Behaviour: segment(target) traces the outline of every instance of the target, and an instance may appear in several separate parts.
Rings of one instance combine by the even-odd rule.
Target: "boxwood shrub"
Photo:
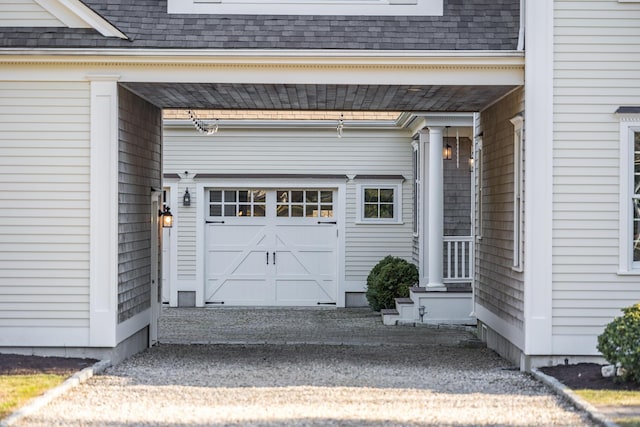
[[[613,365],[621,366],[623,374],[620,378],[624,381],[631,381],[640,384],[640,303],[622,309],[623,315],[616,318],[606,326],[604,332],[598,336],[598,341],[597,348],[603,355],[606,360]]]
[[[395,307],[395,298],[409,296],[409,290],[418,280],[418,270],[416,266],[399,257],[387,256],[375,265],[368,275],[366,296],[370,307],[375,311],[379,311],[382,309]]]

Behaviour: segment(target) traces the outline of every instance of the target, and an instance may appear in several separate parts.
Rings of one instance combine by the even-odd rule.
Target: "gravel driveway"
[[[417,327],[382,327],[378,317],[362,310],[171,310],[165,310],[161,330],[161,344],[131,358],[73,390],[17,425],[24,426],[119,426],[142,425],[165,426],[237,425],[266,426],[298,425],[329,426],[575,426],[591,425],[585,416],[560,400],[539,382],[520,372],[490,351],[478,345],[468,331]],[[183,328],[184,343],[179,343],[178,331]],[[290,324],[298,318],[298,328]]]

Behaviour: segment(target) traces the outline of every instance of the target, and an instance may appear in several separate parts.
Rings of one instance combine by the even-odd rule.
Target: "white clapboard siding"
[[[569,352],[576,354],[595,354],[596,338],[611,319],[620,314],[619,309],[640,300],[640,281],[638,277],[617,275],[619,259],[619,138],[618,121],[613,112],[621,105],[640,105],[640,4],[605,1],[555,1],[554,136],[553,292],[553,317],[554,353]]]
[[[4,0],[0,2],[0,27],[62,27],[66,26],[54,16],[33,0]]]
[[[10,337],[12,345],[32,345],[43,332],[38,328],[50,327],[51,343],[59,337],[58,344],[86,345],[89,316],[89,120],[89,83],[0,82],[0,241],[0,337]],[[58,337],[56,327],[67,329]],[[32,3],[15,1],[15,5]],[[0,8],[9,7],[4,2]]]
[[[233,130],[221,128],[214,136],[203,136],[190,127],[183,130],[172,128],[166,130],[164,138],[164,173],[178,173],[257,174],[283,174],[402,175],[407,179],[403,185],[403,225],[366,225],[356,224],[356,182],[350,181],[347,186],[346,219],[346,280],[365,282],[371,268],[383,257],[390,254],[411,260],[412,252],[412,151],[410,135],[403,131],[345,129],[343,138],[337,138],[335,128],[286,130],[264,129]],[[179,207],[178,259],[177,264],[179,280],[195,280],[196,239],[196,224],[195,209]],[[178,200],[182,198],[185,188],[189,188],[192,198],[192,207],[197,203],[194,185],[181,183],[178,190]]]

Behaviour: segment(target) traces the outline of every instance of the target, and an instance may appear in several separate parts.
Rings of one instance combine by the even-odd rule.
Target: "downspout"
[[[520,22],[518,36],[518,41],[516,50],[523,51],[525,47],[525,0],[520,0]]]

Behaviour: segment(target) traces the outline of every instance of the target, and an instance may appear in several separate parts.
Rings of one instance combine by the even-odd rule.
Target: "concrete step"
[[[398,310],[394,309],[382,309],[381,311],[381,315],[384,326],[385,325],[395,326],[400,318]]]

